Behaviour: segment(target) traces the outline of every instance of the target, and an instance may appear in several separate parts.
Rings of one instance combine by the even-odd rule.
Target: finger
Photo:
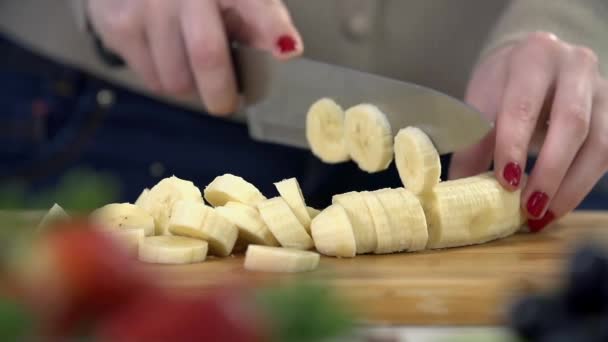
[[[528,226],[532,232],[540,231],[549,225],[556,219],[565,215],[576,208],[584,199],[608,169],[608,126],[608,86],[603,85],[594,101],[589,134],[587,138],[566,174],[547,211],[540,219],[533,219],[528,221]]]
[[[282,60],[291,58],[300,55],[303,50],[302,38],[293,23],[288,11],[281,0],[268,0],[264,1],[254,0],[227,0],[221,2],[231,14],[228,22],[229,32],[234,34],[241,40],[253,47],[271,52],[277,58]]]
[[[496,117],[496,112],[500,106],[507,75],[507,62],[509,54],[512,48],[508,48],[498,52],[476,68],[465,95],[465,102],[477,109],[488,119]],[[481,141],[474,145],[461,151],[454,153],[451,159],[448,179],[453,179],[471,176],[477,174],[487,171],[492,161],[495,143],[495,131],[493,128]]]
[[[572,162],[587,136],[589,129],[593,96],[593,86],[597,73],[597,59],[588,50],[580,48],[574,48],[567,53],[561,65],[557,82],[555,97],[551,111],[549,129],[536,163],[522,197],[526,199],[525,206],[530,218],[539,218],[543,216],[550,201],[557,191]]]
[[[194,89],[194,83],[188,61],[185,45],[182,38],[178,8],[175,2],[162,0],[149,0],[147,4],[146,30],[156,68],[158,72],[163,91],[175,95],[179,95],[188,93]]]
[[[544,101],[554,80],[555,71],[557,66],[556,60],[559,46],[553,36],[542,34],[534,34],[524,43],[513,50],[508,77],[501,109],[498,115],[496,125],[497,129],[494,161],[496,177],[506,189],[515,190],[520,186],[522,172],[525,168],[530,140],[532,136]]]
[[[223,23],[217,6],[216,1],[185,0],[181,12],[182,22],[182,30],[188,52],[190,65],[201,97],[208,111],[212,114],[224,115],[233,113],[237,109],[238,100],[236,82]]]

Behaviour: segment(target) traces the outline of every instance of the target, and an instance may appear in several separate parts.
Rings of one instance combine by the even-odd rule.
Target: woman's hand
[[[301,38],[281,0],[88,0],[89,19],[107,47],[121,56],[151,90],[177,96],[191,94],[196,90],[212,114],[231,114],[238,106],[237,87],[230,57],[228,37],[269,52],[279,59],[287,59],[301,54],[303,49]]]
[[[548,33],[533,33],[526,38],[496,51],[477,67],[467,90],[466,101],[477,108],[495,122],[495,129],[478,144],[467,150],[454,154],[449,178],[458,178],[486,171],[493,159],[496,176],[505,188],[512,190],[524,186],[522,193],[522,205],[529,217],[529,227],[534,231],[539,231],[554,220],[575,209],[608,169],[608,83],[599,73],[597,56],[588,48],[569,44]],[[528,154],[537,143],[540,148],[536,164],[524,185],[522,175]]]

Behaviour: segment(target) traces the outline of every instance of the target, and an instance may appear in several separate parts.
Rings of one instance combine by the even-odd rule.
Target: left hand
[[[449,178],[458,178],[485,172],[493,160],[496,177],[506,189],[514,190],[522,186],[522,206],[529,216],[528,225],[532,231],[539,231],[556,219],[566,214],[578,206],[608,169],[608,83],[599,73],[598,58],[591,49],[563,42],[551,33],[531,33],[524,39],[500,48],[480,63],[475,70],[466,92],[466,101],[495,122],[495,128],[477,144],[453,155]],[[525,184],[522,179],[527,157],[535,145],[539,146],[538,158]]]

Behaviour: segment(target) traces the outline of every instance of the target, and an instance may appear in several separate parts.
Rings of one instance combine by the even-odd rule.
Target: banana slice
[[[355,161],[359,168],[369,173],[374,173],[387,169],[391,163],[393,158],[393,136],[391,131],[391,127],[385,115],[377,107],[370,104],[360,104],[348,109],[345,114],[345,129],[346,145],[352,159]]]
[[[344,132],[344,113],[342,108],[334,101],[328,98],[322,98],[311,105],[307,113],[306,122],[306,134],[307,140],[313,154],[325,163],[332,164],[344,162],[350,160],[350,156],[346,147]]]
[[[266,199],[256,187],[242,178],[231,174],[226,174],[216,177],[204,190],[204,197],[208,203],[215,207],[222,206],[229,202],[237,202],[249,205],[254,205]]]
[[[357,254],[363,254],[373,252],[377,246],[377,240],[371,215],[369,210],[361,193],[352,191],[352,192],[332,196],[332,204],[338,204],[345,209],[352,225],[356,244]]]
[[[401,252],[409,249],[412,241],[410,224],[419,224],[409,211],[409,208],[404,208],[404,201],[399,193],[393,189],[386,188],[372,192],[376,197],[384,208],[390,223],[393,242],[393,247],[392,252]],[[424,221],[424,215],[422,212],[422,218]]]
[[[136,205],[141,207],[146,200],[147,198],[147,196],[150,190],[147,188],[146,187],[138,197],[134,203]]]
[[[495,178],[489,174],[482,175],[439,183],[432,191],[423,197],[423,201],[429,229],[429,240],[426,248],[435,249],[464,246],[483,243],[512,235],[520,228],[525,221],[525,217],[520,208],[520,190],[512,192],[505,190]]]
[[[154,218],[143,209],[133,204],[127,203],[112,203],[99,208],[92,212],[90,216],[94,222],[109,229],[143,229],[145,236],[150,236],[154,235],[155,227]]]
[[[399,188],[395,190],[402,198],[402,212],[403,210],[410,219],[406,223],[410,231],[411,237],[411,242],[408,251],[412,252],[417,251],[425,250],[428,240],[428,228],[424,211],[421,203],[418,197],[406,189],[402,188]]]
[[[200,240],[177,236],[155,236],[143,239],[139,246],[139,260],[148,263],[175,264],[186,264],[202,262],[206,259],[208,248],[208,243],[204,241]]]
[[[318,267],[320,256],[318,253],[296,249],[255,245],[249,245],[246,252],[244,268],[251,271],[274,272],[292,273],[312,271]]]
[[[137,228],[133,229],[129,228],[127,229],[116,230],[104,229],[103,233],[107,235],[107,236],[121,246],[126,249],[129,254],[134,257],[138,255],[139,246],[146,236],[144,229]]]
[[[291,178],[275,183],[274,184],[280,196],[284,199],[300,222],[309,233],[310,229],[311,218],[308,212],[302,192],[298,182],[295,178]]]
[[[273,246],[279,246],[278,242],[273,235],[262,219],[258,211],[253,207],[237,202],[228,202],[224,206],[215,208],[215,211],[234,224],[239,230],[239,239],[246,243],[251,244]]]
[[[361,193],[368,208],[370,213],[376,234],[377,245],[374,251],[375,254],[383,254],[395,252],[399,249],[399,245],[393,235],[391,223],[387,214],[386,211],[377,197],[377,196],[369,192],[365,191]]]
[[[321,211],[317,209],[307,206],[307,210],[309,215],[311,219],[311,220],[318,215]]]
[[[338,204],[332,204],[312,220],[311,229],[315,247],[320,253],[328,256],[347,257],[354,257],[356,254],[356,243],[352,225],[344,208]]]
[[[146,211],[154,218],[155,224],[155,233],[158,235],[169,235],[168,228],[170,218],[174,203],[179,200],[188,200],[202,203],[202,196],[200,190],[191,182],[173,176],[163,179],[150,189],[144,197],[143,203],[139,206]]]
[[[434,186],[440,182],[441,168],[440,157],[432,142],[426,134],[418,128],[414,127],[407,127],[400,130],[396,136],[394,142],[395,162],[401,180],[408,190],[417,195],[424,192],[430,191]]]
[[[70,217],[61,206],[55,203],[43,217],[38,225],[38,231],[41,231],[58,223],[68,221]]]
[[[280,196],[257,203],[257,207],[262,218],[275,237],[283,247],[306,250],[311,248],[314,244],[310,236],[290,208],[284,199],[283,200]]]
[[[219,214],[212,208],[198,202],[180,200],[175,203],[171,219],[169,225],[169,231],[174,235],[188,237],[203,240],[209,242],[209,253],[215,255],[223,257],[230,255],[233,249],[238,236],[238,230],[236,226]]]

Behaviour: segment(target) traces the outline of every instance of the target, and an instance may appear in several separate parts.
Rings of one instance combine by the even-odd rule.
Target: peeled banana
[[[307,140],[313,154],[326,163],[335,164],[351,160],[346,146],[344,130],[344,113],[342,108],[334,101],[328,98],[322,98],[311,105],[307,113],[306,120],[306,134]]]
[[[169,224],[169,230],[173,235],[182,236],[203,240],[209,242],[209,253],[215,255],[224,257],[230,255],[233,249],[238,236],[238,230],[234,224],[226,219],[212,208],[207,206],[202,203],[184,200],[180,200],[175,203],[171,218]]]
[[[207,242],[201,240],[177,236],[156,236],[144,238],[139,245],[139,260],[148,263],[175,264],[186,264],[202,262],[206,259],[208,248]]]
[[[204,190],[204,197],[206,201],[215,207],[224,205],[228,202],[237,202],[249,205],[254,205],[266,199],[266,197],[253,185],[242,178],[231,174],[226,174],[216,177]]]
[[[257,207],[263,220],[280,244],[284,247],[306,250],[314,246],[313,241],[302,224],[301,224],[284,199],[280,197],[276,197],[258,203]]]
[[[154,218],[147,212],[141,208],[133,204],[127,203],[112,203],[99,208],[92,212],[90,216],[94,222],[109,229],[143,229],[145,236],[150,236],[154,235],[155,227]]]
[[[424,192],[429,191],[440,181],[441,169],[441,165],[438,152],[429,138],[423,131],[415,127],[407,127],[400,130],[395,138],[394,145],[395,161],[398,172],[402,182],[406,187],[410,191],[417,195]]]
[[[376,106],[369,104],[361,104],[349,108],[345,113],[345,129],[346,145],[352,160],[355,161],[359,168],[369,173],[373,173],[385,170],[388,168],[393,159],[393,139],[391,127],[384,113],[379,110]]]
[[[311,231],[317,251],[325,255],[343,257],[354,257],[356,254],[356,243],[352,225],[344,208],[338,204],[333,204],[321,212],[318,216],[313,219],[311,226]]]
[[[215,211],[234,224],[239,230],[239,239],[246,243],[251,244],[273,246],[279,246],[278,242],[262,219],[259,212],[253,207],[237,202],[228,202],[223,206],[215,208]]]
[[[404,251],[410,248],[412,238],[410,229],[412,224],[419,225],[420,218],[414,218],[410,213],[408,208],[404,208],[401,196],[395,189],[381,189],[371,193],[371,195],[376,197],[384,209],[391,227],[391,238],[392,246],[389,252],[397,252]],[[424,215],[422,212],[422,220],[424,220]]]
[[[311,218],[307,208],[305,202],[301,189],[298,182],[295,178],[291,178],[275,183],[274,184],[281,197],[284,199],[298,219],[308,232],[310,232],[310,228]]]
[[[317,268],[320,260],[320,255],[315,252],[289,248],[274,247],[255,245],[249,245],[246,252],[244,268],[252,271],[275,272],[281,272],[290,273],[311,271]]]
[[[318,215],[321,211],[317,209],[307,206],[307,210],[309,215],[311,219],[311,220]]]
[[[332,196],[332,203],[341,205],[346,210],[352,226],[356,243],[356,249],[358,254],[363,254],[371,252],[375,250],[377,246],[377,239],[371,214],[361,193],[355,191]]]
[[[134,204],[138,206],[142,206],[145,201],[146,201],[147,195],[148,194],[150,190],[147,188],[146,187],[138,197],[134,203]]]

